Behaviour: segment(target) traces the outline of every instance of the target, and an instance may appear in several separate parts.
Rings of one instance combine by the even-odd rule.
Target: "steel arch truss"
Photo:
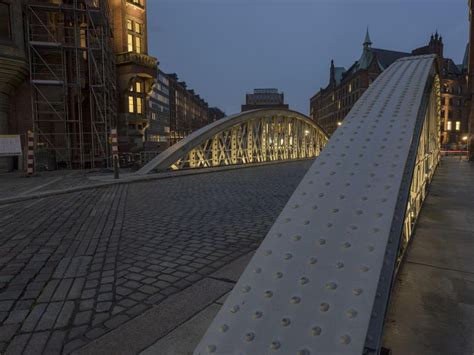
[[[294,117],[282,116],[274,116],[272,117],[264,117],[244,122],[219,133],[190,151],[183,159],[179,159],[176,163],[172,165],[172,169],[211,167],[226,165],[257,163],[272,161],[309,158],[318,156],[327,138],[318,127],[307,122]]]
[[[271,162],[275,161],[311,158],[317,157],[328,140],[327,136],[321,128],[304,115],[290,110],[264,110],[252,111],[232,116],[213,123],[195,132],[161,154],[140,170],[137,174],[146,174],[153,170],[166,170],[170,168],[174,170],[193,168],[205,168],[232,165]]]
[[[396,270],[409,244],[413,229],[440,157],[440,88],[435,55],[402,58],[383,72],[356,103],[342,124],[331,137],[324,150],[308,171],[267,235],[196,349],[194,354],[265,354],[269,353],[296,354],[379,354],[384,320]]]

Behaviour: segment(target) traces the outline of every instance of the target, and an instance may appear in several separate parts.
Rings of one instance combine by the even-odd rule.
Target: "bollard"
[[[32,131],[28,130],[27,135],[28,148],[27,153],[27,175],[28,177],[33,176],[34,172],[34,135]]]
[[[113,160],[114,178],[115,179],[119,179],[119,160],[118,162],[119,157],[118,150],[117,129],[112,129],[111,132],[112,153]]]

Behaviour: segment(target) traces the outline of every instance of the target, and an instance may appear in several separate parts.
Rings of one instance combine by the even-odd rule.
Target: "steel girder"
[[[230,165],[260,163],[284,160],[311,158],[318,156],[329,139],[324,131],[315,123],[307,117],[295,111],[285,110],[264,109],[241,113],[215,122],[195,132],[168,149],[138,171],[137,174],[141,175],[157,170],[216,167]]]
[[[283,354],[351,354],[376,353],[380,350],[383,323],[395,272],[411,237],[414,225],[439,160],[440,142],[439,82],[435,56],[420,56],[400,59],[382,73],[357,102],[340,128],[336,131],[293,194],[196,349],[194,354],[264,354],[276,352]]]

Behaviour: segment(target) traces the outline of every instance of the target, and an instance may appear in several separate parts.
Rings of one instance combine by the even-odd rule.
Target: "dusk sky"
[[[148,0],[149,54],[158,58],[162,70],[168,73],[174,72],[212,106],[218,106],[228,114],[239,112],[246,93],[256,88],[274,87],[284,91],[286,101],[292,109],[308,114],[310,97],[321,87],[325,87],[328,82],[330,60],[334,59],[336,66],[348,67],[360,57],[366,27],[369,26],[373,47],[407,52],[428,43],[431,34],[437,29],[443,37],[445,46],[445,57],[451,57],[457,64],[462,62],[468,37],[468,0],[462,0]]]

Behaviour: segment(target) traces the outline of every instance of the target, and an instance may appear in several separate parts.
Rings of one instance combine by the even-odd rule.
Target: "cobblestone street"
[[[110,186],[0,206],[0,320],[0,351],[13,354],[68,353],[81,347],[129,321],[170,296],[186,288],[257,247],[312,162],[305,161],[282,164]]]

